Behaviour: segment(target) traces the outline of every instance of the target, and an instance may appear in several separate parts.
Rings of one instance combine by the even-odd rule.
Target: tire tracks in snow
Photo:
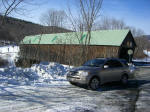
[[[150,88],[146,88],[149,86],[146,84],[150,83],[150,75],[149,77],[150,72],[149,68],[145,67],[147,68],[142,67],[141,69],[140,67],[140,70],[136,77],[137,81],[137,93],[134,95],[136,95],[135,99],[132,104],[133,105],[133,109],[132,107],[131,112],[142,112],[140,111],[144,109],[140,109],[142,108],[141,107],[139,108],[140,105],[136,104],[141,101],[138,101],[142,99],[141,97],[144,97],[140,95],[143,94],[141,92],[146,90],[144,89],[149,89],[150,91]],[[148,111],[145,111],[145,108],[144,111],[147,112],[149,112],[149,108]],[[147,95],[146,97],[148,97]]]

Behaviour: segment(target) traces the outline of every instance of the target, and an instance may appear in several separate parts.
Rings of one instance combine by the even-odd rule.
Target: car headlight
[[[135,71],[130,69],[130,73],[135,73],[133,72]]]
[[[85,71],[79,71],[78,73],[79,75],[84,77],[88,76],[89,73]]]
[[[129,68],[130,72],[131,73],[135,72],[135,67],[131,67]]]

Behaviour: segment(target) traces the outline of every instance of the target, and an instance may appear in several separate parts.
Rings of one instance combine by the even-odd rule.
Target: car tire
[[[95,77],[91,79],[89,85],[89,89],[94,90],[96,90],[100,88],[100,82],[99,78]]]
[[[77,85],[75,83],[71,82],[69,83],[72,85]]]
[[[121,84],[123,85],[127,85],[128,83],[128,76],[126,75],[122,75],[121,80]]]

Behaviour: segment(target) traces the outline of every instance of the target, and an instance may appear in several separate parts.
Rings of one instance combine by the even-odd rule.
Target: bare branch
[[[61,10],[57,10],[51,9],[50,10],[42,15],[40,19],[41,23],[48,26],[52,26],[65,27],[65,22],[67,18],[65,11]]]

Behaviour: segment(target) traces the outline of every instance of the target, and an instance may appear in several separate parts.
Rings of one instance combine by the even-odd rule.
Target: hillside
[[[24,38],[24,36],[39,34],[44,33],[58,33],[65,32],[69,32],[71,31],[63,28],[61,28],[54,26],[44,26],[30,22],[14,18],[10,17],[7,17],[4,25],[2,26],[0,26],[0,40],[6,40],[18,42]],[[2,21],[2,16],[0,16],[0,21]]]
[[[144,35],[144,37],[146,37],[150,42],[150,35]]]

